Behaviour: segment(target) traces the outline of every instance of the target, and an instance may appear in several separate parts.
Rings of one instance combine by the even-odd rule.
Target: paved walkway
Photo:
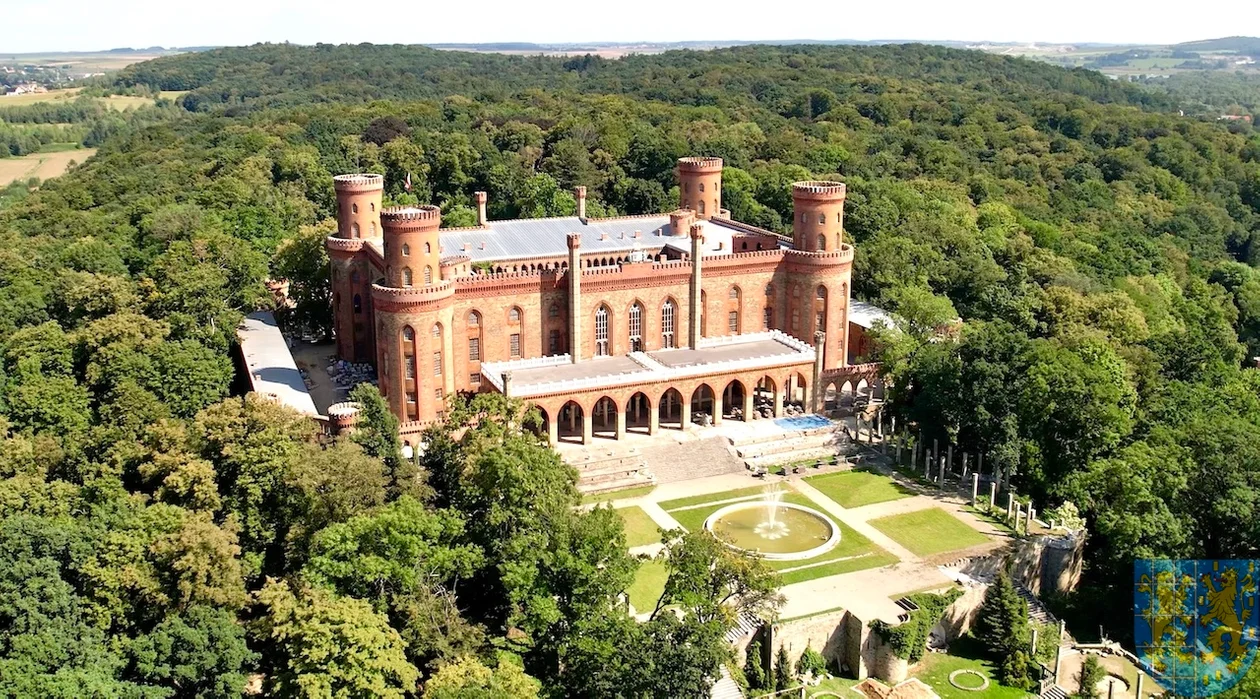
[[[950,585],[952,581],[935,566],[919,562],[902,562],[893,565],[815,579],[786,586],[781,589],[787,601],[780,611],[780,618],[791,618],[810,615],[839,607],[849,610],[865,622],[878,618],[893,622],[903,610],[895,605],[895,599],[906,593]]]

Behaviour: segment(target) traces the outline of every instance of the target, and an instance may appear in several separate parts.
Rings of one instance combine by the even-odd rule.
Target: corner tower
[[[337,202],[338,237],[346,239],[375,238],[380,237],[380,225],[381,203],[383,191],[383,176],[378,174],[351,174],[334,176],[334,186]]]
[[[335,176],[333,182],[337,200],[337,232],[324,241],[330,257],[330,274],[333,297],[333,322],[338,357],[353,362],[369,362],[375,357],[371,284],[377,274],[363,251],[364,239],[379,237],[381,199],[383,191],[383,176],[376,174],[351,174]]]
[[[383,232],[383,255],[386,267],[384,287],[403,288],[431,285],[441,280],[440,265],[439,229],[441,220],[441,209],[430,204],[416,207],[392,207],[381,213]]]
[[[809,252],[839,250],[843,242],[843,211],[846,194],[846,184],[829,181],[807,181],[794,183],[792,187],[794,221],[793,226],[794,246],[796,250]]]
[[[719,157],[685,157],[678,160],[676,172],[679,180],[680,196],[679,208],[695,210],[697,219],[707,220],[720,215],[721,185],[723,162]]]

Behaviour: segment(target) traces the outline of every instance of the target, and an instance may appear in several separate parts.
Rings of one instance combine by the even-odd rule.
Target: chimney
[[[569,297],[569,334],[570,344],[569,351],[572,363],[578,363],[582,352],[581,335],[581,289],[580,285],[581,269],[580,249],[581,245],[581,235],[577,233],[571,233],[566,236],[569,259],[567,274]]]
[[[485,226],[487,222],[487,193],[483,191],[476,191],[474,195],[478,211],[478,226]]]
[[[703,227],[699,224],[692,224],[689,229],[691,244],[691,275],[689,291],[689,345],[690,349],[696,349],[702,336],[701,320],[703,311],[701,303],[702,293],[702,261]]]
[[[574,192],[577,204],[577,215],[581,220],[586,218],[586,186],[576,186]]]

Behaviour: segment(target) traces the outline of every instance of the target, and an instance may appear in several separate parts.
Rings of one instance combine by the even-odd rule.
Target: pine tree
[[[775,658],[774,677],[774,690],[781,691],[790,688],[795,684],[791,669],[791,663],[785,646],[781,644]]]
[[[1083,663],[1077,678],[1079,686],[1078,690],[1073,696],[1077,699],[1096,699],[1097,695],[1094,687],[1105,677],[1105,673],[1097,658],[1093,655],[1087,655]]]
[[[998,661],[1001,682],[1012,687],[1025,688],[1031,685],[1031,661],[1028,654],[1031,635],[1026,602],[1020,597],[1007,571],[1003,569],[987,590],[976,623],[976,636],[991,657]]]
[[[762,663],[762,650],[760,641],[756,640],[747,647],[744,672],[749,688],[758,690],[767,688],[768,678]]]

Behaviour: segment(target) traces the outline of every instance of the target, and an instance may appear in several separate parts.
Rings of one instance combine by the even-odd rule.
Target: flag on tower
[[[410,192],[412,188],[411,175],[408,171],[404,185],[406,191]]]

